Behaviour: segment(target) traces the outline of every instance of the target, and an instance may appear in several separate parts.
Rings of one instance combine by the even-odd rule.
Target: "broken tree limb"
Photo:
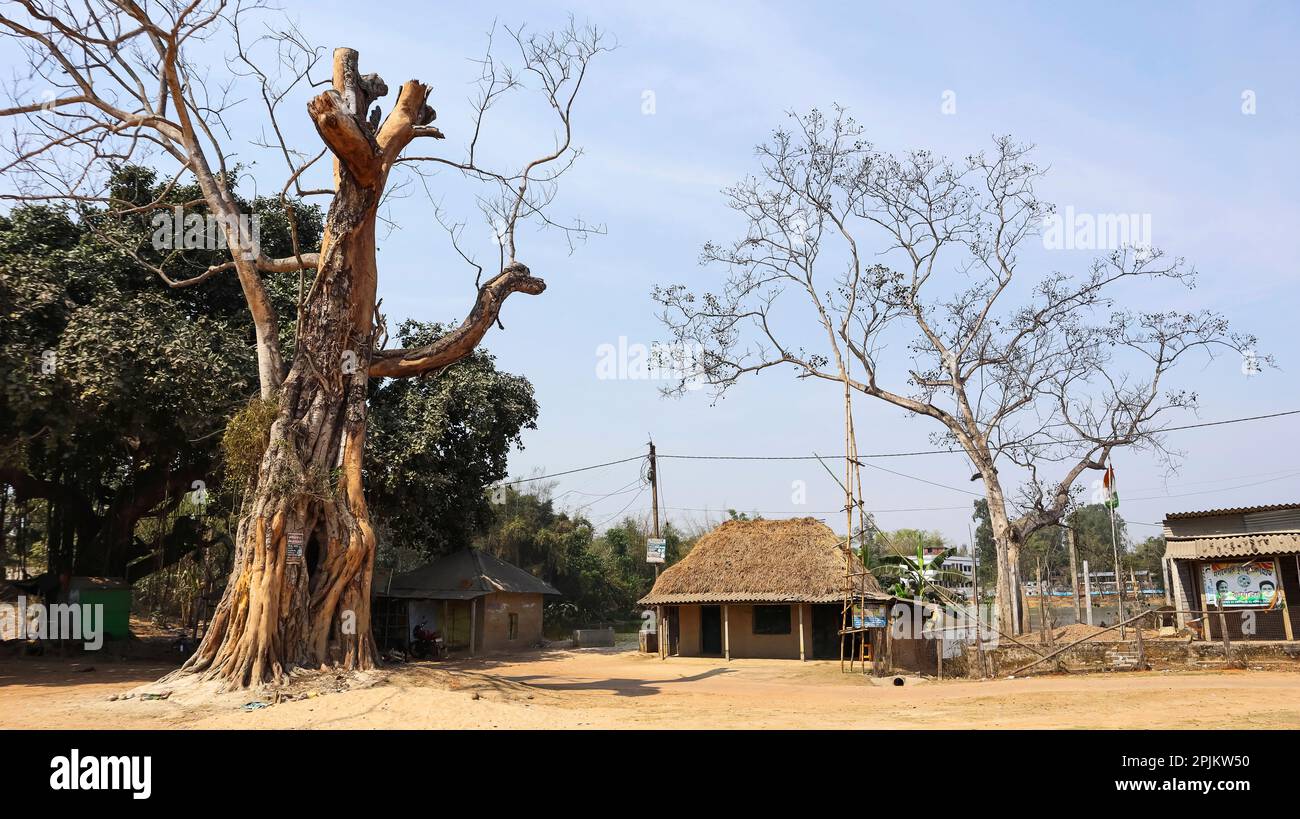
[[[310,117],[323,141],[361,187],[370,188],[378,182],[380,177],[380,149],[374,138],[348,110],[347,103],[339,92],[331,89],[313,98],[307,106]]]
[[[461,325],[430,344],[419,348],[376,351],[372,356],[369,371],[369,377],[407,378],[436,370],[455,362],[473,350],[491,325],[497,321],[502,304],[512,292],[521,292],[537,296],[546,288],[544,280],[532,276],[525,265],[516,262],[509,265],[496,277],[482,286],[473,308]]]

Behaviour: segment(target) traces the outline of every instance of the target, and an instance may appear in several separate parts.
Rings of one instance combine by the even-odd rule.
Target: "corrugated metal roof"
[[[1165,556],[1171,558],[1200,559],[1259,556],[1263,555],[1300,553],[1300,532],[1282,533],[1240,534],[1167,540]]]
[[[1188,518],[1245,514],[1296,509],[1300,509],[1300,503],[1285,503],[1245,507],[1225,508],[1195,511],[1168,513],[1164,516],[1166,520],[1175,520]]]

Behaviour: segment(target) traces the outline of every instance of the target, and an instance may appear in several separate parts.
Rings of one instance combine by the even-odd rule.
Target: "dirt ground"
[[[590,649],[398,666],[350,679],[320,674],[305,675],[291,687],[295,699],[245,711],[247,703],[274,699],[249,692],[212,696],[152,683],[171,667],[157,662],[90,662],[39,658],[0,660],[0,728],[720,728],[1300,728],[1300,673],[1280,671],[1097,674],[989,681],[936,681],[909,677],[901,688],[886,680],[840,674],[838,663],[690,658],[660,659],[620,649]],[[168,693],[167,699],[147,699],[142,695]]]

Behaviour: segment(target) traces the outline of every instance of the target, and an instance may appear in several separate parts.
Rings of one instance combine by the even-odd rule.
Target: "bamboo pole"
[[[1115,582],[1117,594],[1118,614],[1118,619],[1123,621],[1125,616],[1124,607],[1124,583],[1122,576],[1118,547],[1115,514],[1115,508],[1112,504],[1110,508],[1111,527],[1115,572]],[[1125,638],[1125,631],[1121,627],[1121,639]]]
[[[663,606],[656,606],[656,637],[657,649],[661,660],[666,659],[665,646],[666,642],[665,638],[666,632],[663,616]]]
[[[982,680],[986,673],[986,664],[983,646],[983,636],[980,618],[981,600],[980,601],[978,550],[973,542],[975,538],[971,537],[972,571],[972,599],[975,615],[975,641],[977,657],[979,665],[979,675]]]
[[[1143,631],[1142,624],[1139,622],[1135,628],[1138,657],[1138,670],[1147,670]]]
[[[1048,616],[1042,576],[1042,565],[1041,558],[1036,558],[1036,583],[1039,600],[1040,618],[1040,632],[1041,636],[1040,640],[1046,645],[1051,645],[1052,640],[1050,627],[1048,621]]]
[[[1225,609],[1224,608],[1221,600],[1216,600],[1216,606],[1218,610],[1220,628],[1225,657],[1225,661],[1228,665],[1232,665],[1231,642],[1228,633]]]
[[[1170,565],[1170,558],[1162,558],[1161,562],[1165,595],[1165,606],[1173,606]]]
[[[1285,589],[1284,587],[1279,590],[1280,610],[1282,617],[1285,639],[1289,641],[1294,640],[1293,629],[1290,618]]]
[[[1075,532],[1073,528],[1066,528],[1070,565],[1072,593],[1076,619],[1075,623],[1080,623],[1082,615],[1079,586],[1077,570]]]

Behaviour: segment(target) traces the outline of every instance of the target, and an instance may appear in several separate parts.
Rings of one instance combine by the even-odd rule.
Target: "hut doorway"
[[[838,604],[812,605],[812,659],[837,659],[839,655],[839,632],[842,622],[842,605]]]
[[[680,631],[680,607],[676,606],[666,608],[667,623],[669,634],[667,651],[670,656],[677,656],[679,653]]]
[[[722,617],[721,607],[714,605],[701,606],[701,654],[707,656],[721,656],[723,652]]]

